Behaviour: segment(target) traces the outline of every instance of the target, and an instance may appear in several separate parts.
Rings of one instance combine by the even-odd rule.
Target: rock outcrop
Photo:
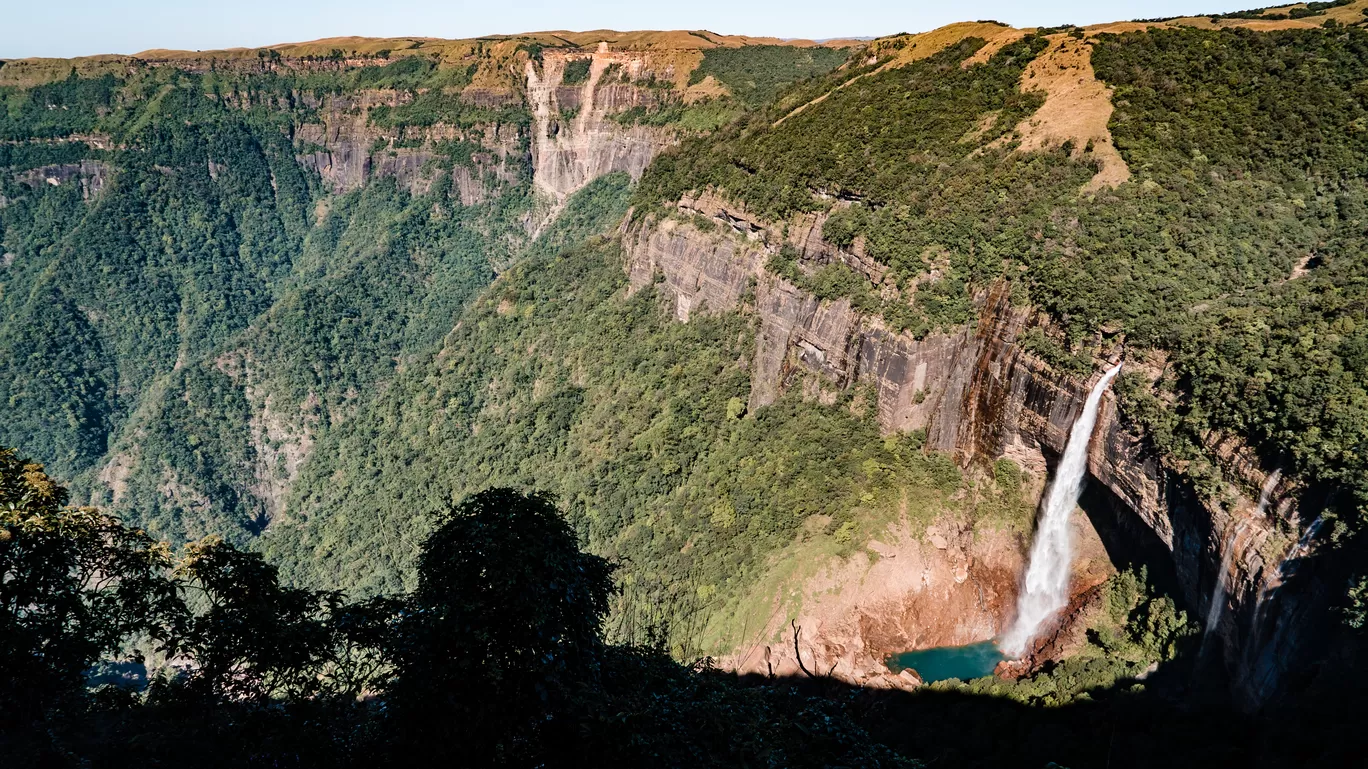
[[[751,408],[765,405],[793,386],[811,394],[868,383],[877,389],[879,422],[885,431],[926,430],[928,446],[953,453],[963,465],[1007,455],[1037,474],[1062,453],[1071,426],[1086,399],[1092,381],[1061,374],[1022,350],[1016,342],[1032,317],[1029,310],[1012,306],[1003,288],[978,296],[980,319],[976,325],[919,339],[887,328],[879,317],[859,313],[845,300],[821,301],[765,269],[785,238],[811,268],[839,259],[867,276],[877,287],[882,281],[882,269],[857,250],[843,251],[821,240],[821,214],[789,221],[786,229],[770,227],[716,197],[680,200],[677,214],[628,222],[621,232],[632,291],[653,284],[674,302],[676,318],[686,322],[693,313],[732,310],[744,302],[753,307],[759,323],[753,369]],[[1324,596],[1313,589],[1285,590],[1277,601],[1279,564],[1293,542],[1279,542],[1278,530],[1296,530],[1297,507],[1289,489],[1272,489],[1272,503],[1262,512],[1243,490],[1232,487],[1225,501],[1200,499],[1181,474],[1172,470],[1121,422],[1113,394],[1103,400],[1088,467],[1127,526],[1156,541],[1168,555],[1185,603],[1192,610],[1205,612],[1226,548],[1233,548],[1227,610],[1217,629],[1235,689],[1247,703],[1256,704],[1273,695],[1308,637],[1293,622]],[[1228,462],[1247,488],[1259,489],[1265,473],[1251,457],[1231,449]],[[1121,354],[1120,342],[1112,342],[1112,356]],[[1240,537],[1226,536],[1239,523]]]
[[[1015,530],[979,525],[952,514],[943,514],[922,531],[905,517],[878,534],[863,551],[849,558],[832,557],[799,586],[785,584],[781,591],[800,600],[793,619],[802,632],[800,647],[806,667],[856,685],[911,689],[920,683],[890,673],[885,662],[890,653],[921,648],[964,645],[994,639],[1012,610],[1026,556]],[[782,595],[775,595],[775,615],[721,663],[742,673],[800,675]],[[1072,521],[1078,553],[1070,590],[1078,596],[1090,595],[1113,572],[1102,542],[1086,516],[1077,513]]]
[[[676,67],[670,59],[643,52],[611,52],[605,42],[594,52],[544,52],[540,67],[533,60],[526,63],[527,96],[534,120],[532,151],[535,187],[560,201],[595,178],[608,173],[623,171],[638,179],[658,150],[673,140],[670,129],[637,124],[625,125],[611,116],[636,107],[647,108],[659,105],[667,88],[650,87],[641,83],[671,84],[677,77]],[[565,83],[566,66],[588,61],[588,74],[581,82]]]
[[[78,162],[43,166],[25,171],[16,175],[16,182],[32,187],[46,184],[54,186],[74,182],[80,185],[83,198],[88,200],[98,195],[104,188],[109,180],[111,169],[107,162],[96,160],[83,160]]]
[[[488,198],[498,187],[518,182],[525,151],[521,129],[515,124],[493,124],[462,128],[440,122],[429,126],[391,129],[372,124],[371,113],[376,107],[397,107],[412,101],[413,94],[389,89],[377,89],[330,96],[313,105],[317,112],[317,122],[306,122],[297,128],[295,138],[302,164],[317,171],[332,193],[342,193],[357,189],[373,178],[393,177],[413,194],[425,194],[437,174],[437,161],[442,159],[441,142],[478,146],[467,161],[448,162],[454,189],[464,205],[474,205]],[[449,97],[464,99],[464,94]],[[487,100],[487,94],[475,94]]]

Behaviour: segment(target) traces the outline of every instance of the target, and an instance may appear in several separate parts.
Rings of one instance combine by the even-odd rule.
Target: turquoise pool
[[[906,652],[890,656],[885,662],[892,671],[897,672],[909,668],[915,670],[926,683],[952,679],[968,680],[990,675],[998,663],[1006,658],[992,640],[963,646],[933,648]]]

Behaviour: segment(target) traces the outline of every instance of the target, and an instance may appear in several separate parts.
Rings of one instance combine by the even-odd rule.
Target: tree
[[[208,609],[194,616],[187,631],[172,649],[195,660],[188,685],[200,693],[237,700],[299,700],[326,695],[354,696],[381,686],[391,667],[381,651],[384,636],[397,604],[384,598],[348,605],[340,592],[307,590],[280,586],[276,569],[258,553],[240,551],[215,535],[187,546],[187,554],[176,571],[187,587],[199,593]]]
[[[612,590],[611,567],[604,559],[579,551],[574,536],[548,497],[537,494],[524,495],[509,489],[492,489],[473,495],[447,512],[424,546],[418,561],[419,584],[409,599],[396,650],[397,679],[391,691],[395,714],[409,745],[430,753],[453,749],[448,737],[453,723],[465,725],[466,741],[458,747],[465,758],[520,761],[536,753],[540,732],[556,728],[556,713],[565,707],[577,683],[594,678],[603,651],[600,632]]]
[[[167,575],[171,557],[168,545],[155,541],[140,530],[126,528],[114,518],[95,509],[66,507],[67,491],[46,475],[41,465],[21,461],[12,449],[0,447],[0,712],[6,725],[21,726],[84,693],[85,672],[104,656],[112,654],[130,637],[141,634],[163,645],[173,637],[186,619],[176,584]]]

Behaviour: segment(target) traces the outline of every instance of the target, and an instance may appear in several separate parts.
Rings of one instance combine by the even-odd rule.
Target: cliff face
[[[535,187],[560,201],[600,175],[623,170],[638,179],[657,151],[673,140],[668,129],[639,125],[625,125],[613,119],[613,115],[635,107],[650,108],[660,103],[663,89],[646,86],[641,82],[671,82],[681,73],[670,59],[643,52],[612,52],[602,43],[594,53],[545,52],[540,68],[532,60],[526,63],[527,97],[535,121],[532,148]],[[567,65],[589,62],[588,77],[576,83],[564,83]]]
[[[802,675],[795,655],[789,616],[800,629],[803,663],[849,683],[867,687],[908,689],[919,684],[887,670],[886,659],[893,652],[942,646],[957,646],[991,640],[1002,631],[1018,592],[1018,580],[1026,565],[1025,551],[1016,531],[944,512],[922,530],[905,516],[865,544],[865,552],[849,558],[829,558],[802,584],[784,583],[772,595],[760,588],[776,608],[766,625],[745,638],[735,653],[722,659],[722,665],[743,673]],[[1115,572],[1103,543],[1088,517],[1078,512],[1071,521],[1076,551],[1070,590],[1081,599],[1097,594],[1096,588]],[[813,558],[795,545],[796,552],[784,552],[775,562],[779,570],[786,570],[789,562]],[[1043,476],[1037,476],[1027,493],[1031,499],[1043,491]],[[1075,634],[1082,634],[1083,627],[1070,627]]]
[[[634,291],[663,278],[658,288],[674,300],[676,318],[686,322],[692,313],[733,309],[744,301],[752,303],[759,323],[753,370],[752,408],[768,403],[792,387],[819,398],[835,389],[867,384],[877,389],[879,422],[885,431],[925,429],[929,447],[951,452],[964,464],[1006,456],[1042,477],[1062,452],[1071,427],[1100,371],[1085,381],[1059,374],[1018,347],[1017,340],[1031,318],[1028,311],[1012,307],[1004,290],[981,295],[978,325],[919,339],[887,329],[879,318],[856,312],[846,300],[821,301],[764,269],[781,240],[780,232],[713,197],[681,200],[677,216],[645,219],[622,230],[630,282]],[[1215,629],[1235,690],[1246,703],[1257,704],[1277,692],[1314,633],[1295,621],[1326,600],[1312,575],[1297,575],[1307,584],[1294,590],[1281,586],[1280,564],[1292,544],[1276,532],[1294,528],[1297,515],[1292,488],[1272,488],[1265,510],[1234,486],[1223,501],[1200,500],[1180,474],[1169,469],[1119,419],[1115,398],[1108,393],[1100,412],[1089,463],[1090,475],[1106,489],[1104,505],[1119,515],[1107,546],[1134,555],[1145,539],[1167,555],[1189,612],[1205,617],[1221,567],[1228,568],[1226,603]],[[818,266],[839,259],[879,284],[883,271],[858,251],[839,250],[820,239],[822,217],[811,216],[788,223],[787,240],[800,251],[800,265]],[[1250,489],[1265,484],[1264,470],[1232,449],[1229,464]]]
[[[483,202],[497,187],[518,182],[525,148],[522,133],[517,125],[483,125],[465,129],[443,123],[391,129],[371,124],[370,112],[378,106],[397,107],[412,100],[412,94],[390,89],[376,89],[331,96],[310,105],[317,110],[318,121],[301,124],[294,135],[302,164],[317,171],[330,192],[342,193],[357,189],[373,178],[393,177],[413,194],[425,194],[435,177],[441,142],[471,143],[480,147],[467,161],[451,164],[452,183],[464,206]],[[300,95],[308,103],[309,95]]]
[[[83,198],[88,200],[97,195],[103,190],[109,178],[111,170],[108,163],[97,160],[83,160],[78,162],[44,166],[19,173],[15,178],[16,182],[32,187],[42,184],[47,184],[55,186],[74,181],[80,185]]]

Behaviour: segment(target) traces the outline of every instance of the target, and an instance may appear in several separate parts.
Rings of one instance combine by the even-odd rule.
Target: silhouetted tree
[[[599,634],[612,589],[611,567],[604,559],[578,551],[574,536],[548,497],[505,489],[492,489],[476,494],[450,510],[426,542],[418,561],[418,586],[409,599],[395,654],[398,675],[392,690],[392,704],[409,747],[428,752],[456,751],[468,761],[525,761],[537,753],[542,733],[555,728],[577,684],[594,679],[604,649]],[[463,732],[459,740],[450,740],[453,727]]]
[[[0,731],[39,718],[49,709],[67,703],[84,692],[86,671],[103,656],[117,651],[125,640],[137,634],[165,643],[186,620],[175,583],[165,574],[170,562],[170,549],[138,530],[125,528],[115,519],[92,508],[66,508],[67,491],[46,475],[41,465],[21,462],[13,450],[0,447]]]
[[[191,657],[196,663],[189,675],[189,687],[205,694],[237,700],[303,699],[325,695],[356,695],[379,687],[390,668],[381,650],[388,623],[397,610],[397,603],[383,599],[348,605],[341,593],[285,587],[279,583],[276,567],[266,562],[260,553],[243,552],[215,536],[189,545],[177,573],[208,608],[194,615],[187,633],[177,639],[172,650]]]

